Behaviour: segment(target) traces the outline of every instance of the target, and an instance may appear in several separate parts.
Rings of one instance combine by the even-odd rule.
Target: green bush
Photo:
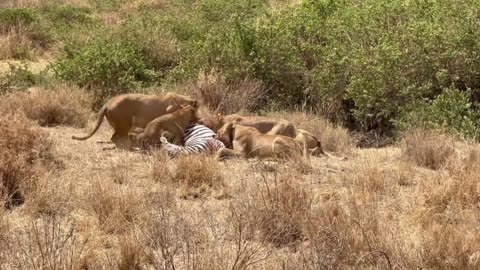
[[[143,58],[138,49],[132,43],[105,39],[100,39],[93,42],[77,48],[70,46],[66,48],[67,54],[52,64],[51,68],[56,76],[61,79],[72,82],[93,92],[94,100],[94,107],[97,108],[103,104],[106,99],[114,95],[123,93],[132,88],[137,88],[149,82],[152,76],[151,71],[146,68]]]
[[[159,83],[163,81],[169,72],[179,64],[180,58],[178,44],[174,36],[165,29],[163,19],[155,13],[150,11],[143,11],[138,14],[133,15],[125,19],[120,25],[114,34],[116,39],[128,42],[135,45],[139,52],[143,57],[146,66],[150,69],[155,70],[156,77],[155,80]]]
[[[12,28],[23,26],[27,26],[33,23],[36,19],[35,13],[31,10],[27,9],[21,9],[23,8],[17,9],[6,8],[4,9],[0,9],[0,28],[2,33],[6,33]]]
[[[0,93],[1,95],[12,92],[21,90],[25,90],[28,88],[40,83],[44,80],[41,75],[35,74],[27,69],[26,65],[14,65],[10,64],[10,70],[5,73],[0,75]]]
[[[407,130],[420,127],[421,128],[440,130],[448,132],[452,132],[463,137],[470,138],[478,138],[480,130],[480,113],[477,106],[471,102],[471,91],[467,91],[461,92],[455,89],[447,88],[443,93],[439,95],[432,101],[417,102],[406,107],[400,115],[397,125],[400,130]]]

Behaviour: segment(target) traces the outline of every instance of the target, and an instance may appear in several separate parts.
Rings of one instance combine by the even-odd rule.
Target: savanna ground
[[[106,122],[94,137],[86,141],[73,141],[70,136],[90,130],[94,123],[92,115],[78,106],[74,110],[75,117],[55,119],[48,115],[66,115],[68,110],[57,104],[50,108],[44,89],[26,95],[37,95],[34,99],[43,102],[43,114],[32,115],[24,108],[12,115],[2,117],[1,127],[2,167],[3,193],[6,207],[1,211],[0,258],[2,269],[323,269],[327,268],[358,269],[477,269],[479,265],[479,197],[480,149],[478,145],[454,140],[451,136],[422,131],[411,132],[398,144],[382,148],[356,148],[346,129],[334,127],[318,117],[296,112],[271,115],[286,118],[318,134],[327,149],[349,158],[345,162],[325,157],[277,162],[254,160],[234,160],[219,162],[208,156],[191,156],[170,160],[159,151],[149,154],[117,150],[103,151],[98,141],[107,141],[112,133]],[[86,129],[65,126],[41,127],[26,117],[45,122],[75,125],[84,113],[87,113]],[[11,96],[3,102],[14,104],[15,100]],[[8,181],[13,181],[14,189],[8,190]],[[69,93],[81,94],[80,90],[70,89]],[[20,102],[31,103],[24,96]],[[82,100],[77,95],[68,99]]]
[[[411,1],[272,1],[69,0],[16,0],[0,2],[0,200],[0,269],[476,269],[480,268],[480,148],[478,144],[478,62],[479,4],[474,1],[438,1],[429,5]],[[238,160],[218,162],[207,156],[186,157],[170,160],[159,151],[148,154],[116,150],[102,151],[112,132],[107,123],[88,141],[73,141],[71,135],[84,134],[93,127],[96,109],[112,95],[128,92],[156,93],[174,91],[196,96],[203,103],[200,114],[244,112],[283,118],[318,135],[325,149],[349,159],[342,161],[323,157],[282,161]],[[374,140],[364,132],[390,136],[387,140]]]

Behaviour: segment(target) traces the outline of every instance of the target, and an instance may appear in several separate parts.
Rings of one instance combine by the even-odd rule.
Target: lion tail
[[[99,116],[95,127],[91,133],[86,136],[82,137],[72,136],[72,139],[79,140],[85,140],[91,137],[97,132],[103,121],[104,117],[106,114],[107,104],[105,104],[101,109],[99,112]]]

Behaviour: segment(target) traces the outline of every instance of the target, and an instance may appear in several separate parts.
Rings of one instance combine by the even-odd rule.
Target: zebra
[[[200,124],[196,124],[191,125],[186,129],[185,134],[182,140],[183,146],[176,145],[168,142],[166,138],[162,136],[160,140],[163,148],[171,158],[181,154],[189,154],[210,153],[214,153],[219,150],[226,147],[221,141],[214,138],[216,134],[212,130],[205,126]]]

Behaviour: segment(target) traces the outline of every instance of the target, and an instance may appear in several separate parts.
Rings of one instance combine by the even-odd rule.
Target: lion
[[[138,127],[143,128],[155,118],[173,111],[174,108],[183,105],[190,105],[197,108],[197,101],[191,97],[178,94],[171,92],[159,96],[139,94],[126,94],[113,97],[103,106],[99,112],[99,116],[95,127],[91,133],[83,137],[72,136],[72,139],[79,140],[85,140],[91,137],[97,132],[105,116],[114,130],[111,140],[117,148],[130,149],[130,143],[128,134],[132,128]]]
[[[242,157],[249,158],[253,157],[262,158],[281,158],[298,157],[303,155],[308,157],[308,150],[302,147],[301,143],[289,137],[281,135],[264,134],[255,128],[232,123],[228,123],[219,129],[216,138],[224,143],[226,148],[221,149],[217,152],[216,157],[219,161],[229,157]]]
[[[204,125],[216,132],[227,123],[231,123],[238,124],[245,126],[255,127],[259,131],[264,134],[275,135],[281,135],[294,138],[296,134],[294,126],[288,121],[284,120],[277,120],[266,117],[258,116],[242,116],[237,114],[225,115],[216,114],[215,116],[201,119],[199,123]]]
[[[323,150],[320,140],[314,135],[312,133],[302,129],[297,129],[288,120],[279,120],[258,116],[243,116],[236,114],[223,116],[223,115],[218,114],[214,116],[202,119],[198,122],[217,132],[225,123],[233,123],[256,128],[261,133],[269,135],[281,135],[293,138],[309,149],[312,150],[311,155],[315,156],[326,155],[333,158],[334,156]]]
[[[133,145],[143,147],[141,148],[146,148],[150,146],[155,146],[160,144],[160,138],[165,136],[167,134],[173,134],[173,142],[177,144],[181,144],[185,129],[191,124],[198,121],[197,108],[189,105],[186,106],[181,106],[181,108],[171,113],[160,116],[148,123],[142,133],[137,127],[134,131],[129,133],[129,138]]]

